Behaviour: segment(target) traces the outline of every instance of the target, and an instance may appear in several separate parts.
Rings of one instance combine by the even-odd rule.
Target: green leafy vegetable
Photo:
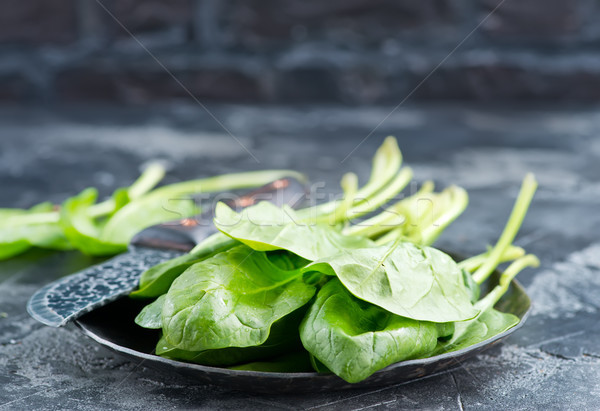
[[[538,267],[539,261],[534,255],[528,255],[518,259],[514,262],[505,270],[500,279],[499,285],[494,288],[486,297],[476,303],[481,313],[474,319],[467,321],[456,323],[455,332],[449,340],[440,343],[436,350],[435,354],[459,350],[484,341],[497,335],[502,333],[516,325],[520,322],[519,318],[512,314],[498,311],[493,308],[503,294],[507,291],[511,281],[522,269],[528,266]]]
[[[217,233],[207,238],[189,253],[173,259],[168,260],[145,271],[140,278],[139,289],[131,293],[130,296],[136,298],[148,298],[157,297],[167,292],[173,281],[190,266],[212,256],[217,253],[231,248],[233,241],[221,233]]]
[[[372,246],[373,244],[369,239],[358,236],[344,236],[331,226],[302,221],[291,208],[285,206],[281,208],[267,202],[261,202],[256,205],[244,209],[241,213],[237,213],[223,203],[218,203],[216,209],[215,226],[224,233],[258,251],[287,250],[310,261],[337,254],[344,250]]]
[[[269,183],[279,178],[293,176],[300,180],[305,178],[299,173],[287,170],[266,170],[262,171],[230,174],[173,184],[161,187],[145,195],[138,200],[130,203],[117,212],[107,223],[102,233],[101,240],[109,242],[127,244],[133,236],[143,229],[152,225],[195,215],[200,211],[196,206],[191,196],[193,194],[256,187]]]
[[[67,200],[61,208],[60,221],[63,231],[69,242],[85,254],[92,255],[113,255],[125,251],[126,244],[111,243],[100,240],[100,236],[102,231],[102,225],[93,218],[89,216],[88,211],[91,206],[95,204],[97,196],[97,190],[92,188],[88,188],[78,195]],[[122,202],[115,201],[115,205]]]
[[[176,359],[211,366],[230,366],[269,358],[292,351],[299,351],[302,347],[297,330],[306,310],[299,309],[273,323],[266,341],[260,345],[244,347],[231,347],[198,351],[190,351],[177,348],[168,342],[164,335],[159,341],[156,348],[156,353],[167,358]]]
[[[172,184],[152,190],[165,175],[164,167],[158,164],[151,164],[129,188],[118,189],[110,198],[96,204],[97,192],[94,188],[87,188],[78,195],[66,200],[60,208],[49,203],[44,203],[28,210],[16,209],[0,209],[0,260],[22,253],[32,246],[62,250],[77,249],[89,255],[112,255],[124,251],[133,236],[143,229],[152,225],[194,215],[199,211],[191,197],[193,194],[260,186],[282,177],[294,177],[300,181],[304,181],[304,176],[296,172],[287,170],[268,170],[224,175]]]
[[[337,279],[331,279],[319,292],[315,301],[300,327],[300,334],[304,347],[329,369],[342,378],[351,383],[361,381],[376,371],[398,361],[426,356],[436,348],[439,338],[451,335],[453,331],[453,324],[417,321],[395,315],[376,306],[354,298]]]
[[[144,307],[140,313],[136,316],[135,321],[139,326],[150,329],[162,329],[162,310],[166,296],[166,294],[164,294],[159,297],[153,302]]]
[[[471,305],[469,293],[465,287],[462,272],[449,255],[430,247],[420,247],[412,243],[404,242],[397,242],[392,245],[349,250],[331,257],[319,260],[307,268],[336,275],[346,288],[355,296],[383,308],[392,313],[413,319],[438,322],[461,321],[472,318],[479,312]]]
[[[297,211],[263,202],[237,212],[222,203],[216,207],[215,225],[220,231],[186,255],[151,268],[140,278],[140,288],[131,296],[156,298],[135,319],[140,326],[163,330],[155,353],[169,358],[246,371],[297,372],[311,367],[318,372],[333,373],[350,382],[361,381],[384,367],[402,360],[429,357],[462,349],[495,337],[519,323],[518,317],[494,308],[516,274],[527,266],[537,266],[538,259],[512,244],[536,189],[535,179],[530,174],[526,177],[506,227],[496,245],[481,254],[457,263],[447,254],[430,246],[451,222],[463,212],[469,200],[466,191],[454,185],[435,193],[433,182],[425,182],[419,191],[392,204],[379,213],[357,222],[360,218],[386,204],[406,186],[412,177],[412,170],[400,167],[402,158],[394,139],[388,138],[375,155],[370,180],[361,188],[356,175],[347,172],[342,179],[343,199]],[[481,299],[480,286],[501,262],[514,261],[501,276],[499,285]],[[135,209],[131,201],[114,215],[128,208]]]
[[[243,347],[260,345],[266,341],[273,323],[306,304],[315,293],[315,287],[302,282],[302,270],[282,270],[269,261],[265,253],[255,251],[245,246],[237,246],[194,265],[189,268],[172,283],[163,306],[162,320],[164,337],[168,343],[177,348],[189,351],[198,351],[229,347]]]
[[[0,209],[0,260],[20,254],[33,246],[37,246],[47,248],[61,250],[68,250],[73,248],[64,235],[61,228],[58,223],[58,216],[53,210],[53,205],[49,203],[41,203],[27,210],[17,209]]]

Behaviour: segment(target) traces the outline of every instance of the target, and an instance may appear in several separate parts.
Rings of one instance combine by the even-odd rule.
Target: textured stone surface
[[[2,2],[2,11],[0,15],[0,44],[21,44],[26,43],[31,44],[64,43],[73,41],[77,39],[77,17],[76,0],[33,0],[27,1],[10,0]]]
[[[507,1],[500,4],[501,0],[481,0],[484,16],[497,9],[485,22],[483,26],[485,32],[495,38],[535,38],[548,42],[549,38],[573,34],[581,28],[582,23],[581,8],[581,1],[573,0],[523,0],[516,2]]]
[[[448,27],[457,22],[457,14],[451,2],[444,0],[428,0],[419,2],[376,0],[378,1],[358,0],[345,1],[339,0],[326,2],[289,0],[279,1],[240,1],[232,0],[222,7],[221,20],[226,38],[232,46],[255,48],[267,48],[284,45],[289,42],[310,41],[323,41],[351,48],[379,46],[388,39],[401,37],[409,32],[420,29],[419,33],[428,38],[443,31],[444,26]]]
[[[209,101],[252,102],[301,102],[365,104],[397,104],[410,94],[410,99],[527,100],[553,100],[598,101],[600,97],[600,59],[597,51],[600,40],[600,3],[590,0],[545,0],[451,2],[447,0],[349,0],[319,1],[279,0],[176,0],[168,2],[135,0],[56,0],[19,2],[9,0],[0,18],[0,87],[0,100],[10,102],[30,100],[49,102],[112,101],[139,104],[186,99],[186,92],[169,77],[168,69],[199,98]],[[418,93],[411,93],[417,85],[435,71]],[[5,78],[14,79],[5,89]]]
[[[232,67],[193,67],[169,70],[173,75],[159,67],[155,61],[147,61],[153,70],[144,69],[140,70],[139,66],[103,66],[87,65],[83,67],[73,68],[60,72],[57,77],[56,92],[60,99],[68,102],[79,101],[109,101],[133,104],[141,104],[155,101],[184,99],[192,101],[193,97],[203,100],[218,101],[259,101],[263,99],[257,78]]]
[[[465,254],[477,253],[498,237],[517,193],[520,180],[527,171],[535,172],[541,185],[516,243],[539,255],[543,265],[538,269],[524,271],[519,277],[533,300],[533,311],[525,326],[502,344],[448,372],[417,381],[374,390],[288,395],[254,395],[236,391],[234,387],[203,386],[175,375],[159,372],[121,358],[89,340],[73,327],[53,329],[39,325],[24,312],[27,299],[39,287],[67,273],[77,271],[96,261],[77,254],[37,251],[0,264],[0,407],[11,409],[258,409],[469,409],[600,409],[599,293],[600,289],[600,184],[599,179],[600,119],[595,108],[512,107],[459,106],[455,104],[430,107],[406,106],[390,115],[346,161],[341,161],[390,113],[391,107],[347,108],[261,108],[250,106],[209,106],[213,113],[244,144],[243,148],[197,106],[177,105],[143,108],[74,107],[68,110],[0,109],[0,206],[27,206],[46,198],[57,202],[89,185],[97,185],[104,194],[134,179],[141,164],[151,158],[161,158],[171,166],[169,181],[230,171],[288,166],[308,173],[313,181],[326,181],[326,191],[339,192],[338,181],[345,171],[355,171],[363,181],[368,177],[370,156],[386,134],[397,135],[407,164],[413,167],[417,181],[433,178],[442,187],[455,182],[470,192],[470,206],[439,240],[439,246]]]
[[[193,0],[174,0],[167,3],[155,0],[151,1],[135,0],[119,0],[114,3],[114,16],[129,30],[135,33],[151,31],[157,31],[174,26],[186,26],[190,27],[193,19]],[[121,32],[121,36],[128,34]]]
[[[11,102],[22,102],[26,101],[36,94],[35,91],[35,85],[31,83],[30,79],[20,73],[13,72],[0,75],[0,101]]]

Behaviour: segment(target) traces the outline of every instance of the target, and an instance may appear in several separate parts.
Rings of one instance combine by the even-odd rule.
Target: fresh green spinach
[[[462,349],[488,340],[518,324],[518,317],[494,308],[516,274],[524,268],[538,265],[538,259],[512,244],[536,189],[535,179],[530,174],[526,177],[506,227],[496,245],[484,253],[458,263],[441,251],[429,246],[466,207],[469,198],[461,187],[451,186],[438,193],[433,192],[433,183],[427,181],[417,193],[400,200],[378,214],[356,223],[357,218],[383,205],[410,181],[412,170],[400,167],[401,157],[394,140],[387,139],[374,158],[371,179],[359,189],[357,176],[349,172],[341,179],[344,199],[297,211],[263,202],[237,213],[222,203],[217,206],[214,224],[220,231],[186,255],[154,267],[142,275],[139,288],[132,297],[157,298],[142,310],[135,322],[147,328],[161,329],[162,335],[156,353],[169,358],[248,371],[292,372],[306,370],[309,365],[318,372],[332,372],[349,382],[361,381],[384,367],[402,360],[428,357]],[[500,262],[513,261],[502,275],[498,286],[480,299],[480,286]]]
[[[302,270],[282,270],[270,261],[265,253],[255,251],[244,245],[240,245],[193,265],[174,281],[168,292],[163,306],[162,321],[164,337],[168,343],[180,349],[191,351],[200,351],[219,348],[256,346],[265,342],[273,323],[306,304],[312,297],[316,291],[315,287],[302,281]]]
[[[373,246],[373,242],[367,238],[359,236],[346,236],[340,233],[335,227],[303,220],[290,208],[285,206],[281,208],[267,202],[261,202],[245,209],[241,213],[237,213],[223,203],[216,204],[215,226],[225,234],[237,240],[258,251],[286,250],[311,261],[338,254],[345,250]]]
[[[451,335],[455,326],[451,323],[438,323],[413,320],[393,314],[381,308],[353,297],[338,279],[331,279],[320,291],[300,327],[300,336],[305,348],[330,370],[348,382],[357,382],[366,378],[376,371],[398,361],[426,356],[435,350],[439,338]]]
[[[379,306],[392,313],[405,317],[418,320],[441,322],[461,321],[471,319],[479,313],[470,302],[471,297],[465,286],[462,272],[452,258],[439,250],[429,247],[421,247],[412,243],[398,241],[390,245],[346,250],[342,253],[317,261],[306,268],[335,275],[354,296]]]

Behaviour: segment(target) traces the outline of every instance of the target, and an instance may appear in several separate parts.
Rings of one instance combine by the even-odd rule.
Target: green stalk
[[[375,240],[375,244],[379,246],[379,245],[383,245],[391,242],[396,241],[404,236],[404,232],[402,227],[399,228],[391,230],[384,235]]]
[[[130,199],[133,200],[142,196],[151,190],[164,178],[165,170],[161,164],[157,163],[152,163],[147,167],[133,184],[128,188],[127,192]],[[104,201],[91,206],[87,211],[88,216],[92,218],[96,218],[110,214],[114,212],[116,206],[114,198],[112,197]]]
[[[197,258],[213,253],[217,251],[224,251],[237,243],[237,241],[229,237],[221,232],[217,232],[208,237],[201,242],[192,249],[189,253],[193,255]]]
[[[462,269],[469,272],[473,272],[478,268],[485,263],[485,261],[490,257],[491,249],[484,253],[474,256],[459,262],[458,266]],[[501,257],[500,263],[515,260],[525,255],[525,251],[523,248],[511,245],[507,249]]]
[[[17,215],[13,215],[5,219],[2,223],[3,226],[20,226],[27,225],[40,224],[55,223],[59,221],[59,213],[55,211],[51,211],[49,212],[44,212],[28,214]]]
[[[431,193],[435,187],[432,181],[426,181],[418,191],[413,195],[399,201],[389,207],[381,213],[359,223],[348,227],[342,233],[346,235],[359,235],[369,237],[374,237],[394,229],[399,225],[408,223],[409,215],[407,211],[410,207],[413,201],[417,201],[423,196]]]
[[[164,178],[166,170],[160,163],[151,163],[143,172],[139,178],[129,187],[128,192],[129,198],[134,199],[140,197],[148,192],[152,189]]]
[[[450,196],[450,207],[446,209],[427,227],[420,232],[420,239],[419,243],[423,245],[429,245],[433,243],[445,229],[452,222],[464,211],[468,204],[468,195],[466,191],[460,187],[452,186],[446,189]]]
[[[137,198],[148,192],[157,184],[161,181],[164,176],[165,172],[164,168],[158,163],[151,163],[134,183],[128,188],[128,194],[131,199]],[[14,215],[10,217],[10,226],[23,225],[57,223],[60,219],[60,213],[57,211],[48,211],[50,212],[31,213],[20,215]],[[113,197],[90,207],[87,212],[90,217],[95,218],[110,214],[115,210],[115,201]]]
[[[338,222],[345,222],[348,210],[352,207],[357,194],[358,179],[355,173],[348,173],[343,176],[341,182],[341,186],[344,192],[344,196],[340,206],[336,208],[334,212],[329,216],[325,216],[326,219],[331,218],[330,224],[334,224]]]
[[[475,303],[475,307],[483,312],[484,311],[494,306],[498,301],[507,291],[511,282],[518,273],[527,267],[538,267],[540,263],[538,258],[535,255],[529,254],[516,260],[502,273],[498,285],[482,299]]]
[[[394,137],[388,137],[379,148],[373,158],[370,178],[366,185],[360,188],[356,194],[357,205],[365,202],[375,193],[383,189],[396,175],[400,169],[402,161],[402,156]],[[299,211],[299,215],[304,219],[308,216],[305,214],[309,213],[313,217],[327,215],[333,213],[338,205],[338,201],[332,201]]]
[[[357,198],[368,198],[379,190],[392,179],[399,170],[402,163],[402,154],[397,144],[397,140],[389,135],[378,149],[374,157],[372,171],[368,182],[357,194]]]
[[[473,275],[473,279],[479,284],[483,283],[488,276],[492,273],[499,263],[502,256],[506,250],[513,242],[518,231],[521,226],[526,213],[537,187],[537,182],[533,174],[529,173],[524,179],[518,196],[508,221],[498,241],[492,250],[489,257],[486,261]]]
[[[152,191],[150,195],[162,198],[167,198],[171,195],[175,196],[188,194],[205,193],[235,189],[252,188],[267,184],[275,180],[286,177],[292,177],[302,182],[306,182],[306,177],[302,174],[298,172],[290,170],[263,170],[259,171],[225,174],[211,177],[172,184],[160,187]]]
[[[389,185],[373,195],[372,197],[367,199],[363,202],[356,205],[346,212],[346,217],[348,220],[352,220],[369,213],[384,205],[388,202],[406,187],[413,177],[413,172],[411,168],[405,167],[399,172]]]

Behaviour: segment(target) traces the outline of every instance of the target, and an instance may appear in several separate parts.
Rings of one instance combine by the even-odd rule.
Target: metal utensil
[[[127,252],[102,263],[51,283],[34,293],[27,305],[27,311],[35,319],[46,325],[59,327],[80,316],[127,295],[137,287],[140,275],[148,268],[189,251],[200,242],[217,231],[213,224],[202,224],[198,222],[212,222],[213,208],[195,217],[183,219],[153,226],[142,231],[135,236]],[[269,201],[280,206],[284,204],[296,207],[301,203],[307,193],[306,186],[294,178],[282,178],[244,195],[225,202],[233,208],[240,209],[261,201]]]

